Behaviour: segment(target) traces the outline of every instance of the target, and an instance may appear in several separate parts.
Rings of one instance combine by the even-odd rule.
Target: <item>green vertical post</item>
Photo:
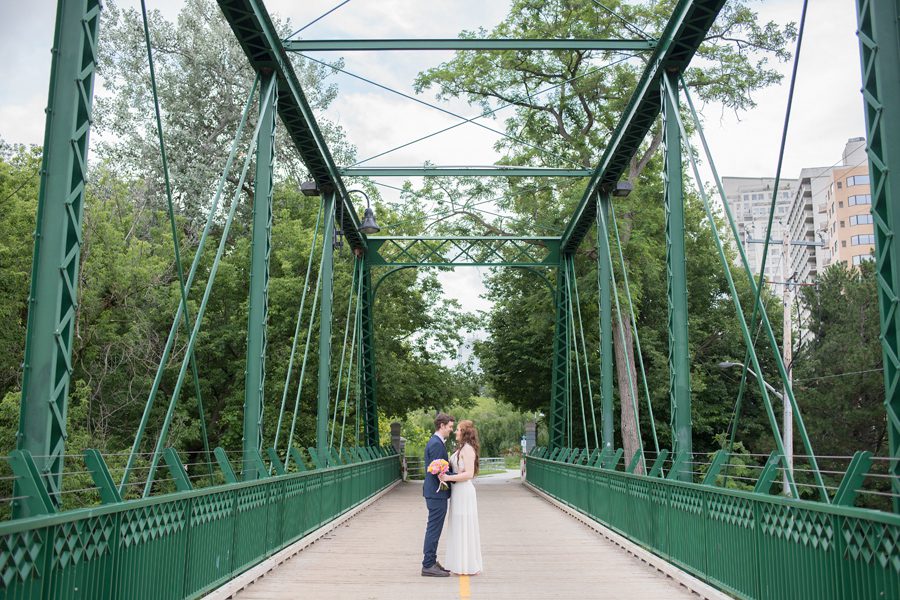
[[[277,106],[277,82],[274,75],[270,73],[261,76],[263,89],[274,88],[266,103],[260,105],[260,119],[261,123],[256,150],[256,172],[254,182],[254,198],[252,218],[252,240],[249,291],[249,300],[245,378],[245,397],[243,411],[243,454],[242,477],[245,481],[258,479],[255,457],[262,445],[261,434],[265,376],[265,358],[267,339],[269,260],[271,248],[272,201],[275,130]]]
[[[550,448],[561,448],[565,446],[567,441],[569,412],[568,408],[569,398],[569,345],[568,340],[569,300],[565,277],[565,255],[560,255],[560,264],[557,269],[557,277],[555,298],[556,304],[556,318],[553,341],[551,395],[549,432],[550,436],[549,443]]]
[[[68,393],[72,368],[71,361],[76,312],[84,199],[91,118],[100,6],[99,0],[76,0],[58,3],[47,108],[29,299],[17,448],[31,453],[51,497],[58,502],[63,464]],[[28,503],[14,502],[15,518],[31,515]]]
[[[874,221],[877,288],[880,310],[887,420],[890,458],[889,469],[892,475],[893,509],[900,514],[900,246],[894,234],[900,227],[900,76],[900,6],[895,2],[871,0],[857,0],[858,36],[860,42],[862,85],[867,131],[872,214]]]
[[[601,410],[601,443],[603,448],[613,449],[614,439],[614,410],[613,371],[614,363],[612,317],[612,277],[608,233],[605,224],[609,222],[610,197],[608,192],[601,191],[597,197],[598,206],[597,237],[597,259],[599,302],[600,380]]]
[[[681,156],[681,140],[678,122],[675,114],[678,109],[677,103],[678,73],[666,72],[663,77],[663,85],[668,86],[673,94],[664,94],[663,107],[665,186],[667,292],[668,300],[668,338],[669,391],[671,408],[671,424],[673,435],[673,456],[690,456],[692,450],[690,371],[690,363],[688,345],[688,316],[684,230],[683,166]],[[678,473],[678,479],[690,480],[690,473]]]
[[[372,286],[371,267],[366,256],[362,256],[359,303],[360,301],[360,346],[361,360],[358,374],[359,378],[363,404],[363,446],[375,446],[379,444],[379,438],[377,412],[377,395],[374,338],[374,291]]]
[[[323,193],[326,222],[324,237],[321,278],[322,282],[322,299],[320,307],[319,342],[318,395],[316,419],[316,447],[321,455],[327,454],[328,444],[328,423],[330,399],[331,343],[333,288],[333,256],[335,193],[332,188]]]

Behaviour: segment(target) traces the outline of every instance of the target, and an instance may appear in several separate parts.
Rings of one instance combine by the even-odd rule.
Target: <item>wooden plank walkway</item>
[[[237,594],[240,600],[255,600],[284,598],[349,599],[505,600],[598,598],[626,600],[696,598],[690,591],[549,504],[520,483],[517,474],[486,476],[476,480],[485,573],[471,577],[427,578],[420,575],[423,536],[427,514],[419,483],[403,483],[375,504]],[[438,554],[440,561],[443,551],[443,538]]]

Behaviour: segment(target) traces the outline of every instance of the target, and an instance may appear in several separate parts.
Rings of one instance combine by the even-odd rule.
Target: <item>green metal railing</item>
[[[741,598],[787,599],[900,598],[900,516],[885,512],[794,499],[655,477],[638,475],[615,470],[615,460],[605,468],[562,462],[559,455],[553,460],[531,456],[526,457],[528,483],[714,586]]]
[[[359,449],[353,463],[272,477],[17,520],[0,525],[0,598],[101,598],[146,599],[193,598],[203,595],[361,503],[399,479],[399,456],[382,449]]]

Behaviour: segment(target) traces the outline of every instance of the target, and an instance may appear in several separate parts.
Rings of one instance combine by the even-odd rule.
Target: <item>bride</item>
[[[458,425],[456,433],[457,449],[449,459],[454,474],[441,476],[442,481],[454,483],[449,503],[448,516],[448,537],[444,564],[451,572],[461,575],[473,575],[482,572],[482,559],[475,487],[472,480],[477,476],[479,469],[479,444],[477,431],[472,420],[463,420]]]

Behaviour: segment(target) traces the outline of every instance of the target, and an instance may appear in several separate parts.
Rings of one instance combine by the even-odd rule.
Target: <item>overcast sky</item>
[[[818,0],[810,4],[783,172],[784,177],[795,177],[802,167],[831,165],[838,161],[847,138],[864,135],[854,0]],[[0,6],[0,115],[0,137],[9,142],[38,144],[42,142],[56,1],[34,0],[27,2],[4,1]],[[509,6],[508,0],[353,0],[301,33],[300,38],[408,38],[455,37],[462,29],[489,28],[501,20]],[[362,159],[460,120],[340,74],[335,77],[341,93],[326,115],[344,127]],[[758,94],[758,107],[738,117],[711,104],[702,108],[706,130],[720,173],[724,175],[774,176],[787,96],[787,76],[783,85]],[[497,135],[467,124],[446,134],[368,163],[372,166],[420,164],[426,160],[445,165],[494,163],[498,155],[491,149]],[[346,69],[411,94],[415,74],[452,56],[447,52],[346,53]],[[462,269],[442,276],[448,294],[460,299],[466,311],[490,307],[482,298],[481,269]],[[336,5],[338,0],[266,0],[269,12],[291,21],[297,29]],[[769,0],[752,3],[764,20],[799,21],[802,0]],[[147,0],[149,9],[160,9],[170,19],[176,16],[182,0]],[[467,117],[481,112],[461,102],[443,103],[447,109]],[[502,119],[485,123],[502,130]],[[123,0],[119,4],[137,6],[137,2]],[[335,53],[323,53],[322,58],[333,58]],[[787,75],[791,65],[783,65],[782,69]],[[422,99],[434,101],[427,93]]]

